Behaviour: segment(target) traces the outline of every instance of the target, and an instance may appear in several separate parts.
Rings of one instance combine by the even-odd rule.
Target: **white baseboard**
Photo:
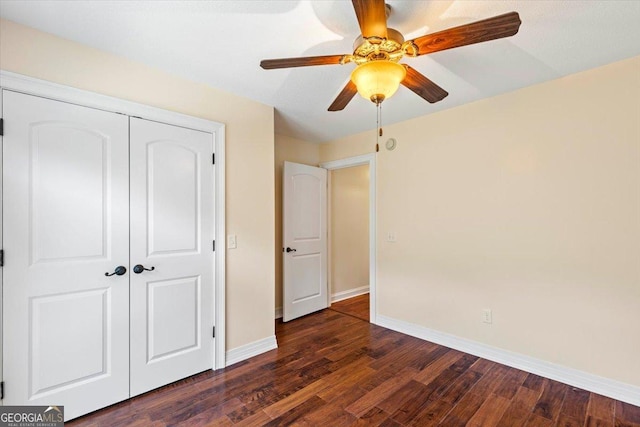
[[[235,348],[226,352],[226,366],[230,366],[241,361],[245,360],[263,353],[278,348],[275,335],[269,337]]]
[[[528,356],[484,344],[431,329],[411,323],[378,314],[376,324],[380,326],[483,358],[557,381],[592,392],[616,399],[640,407],[640,387],[551,363]]]
[[[367,285],[361,287],[355,288],[348,290],[335,293],[331,295],[331,303],[340,301],[364,294],[369,293],[369,286]]]
[[[281,307],[277,307],[275,310],[275,319],[279,319],[283,317],[283,308]]]

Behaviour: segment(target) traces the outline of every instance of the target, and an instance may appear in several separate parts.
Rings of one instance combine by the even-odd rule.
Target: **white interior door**
[[[283,321],[288,321],[328,307],[327,290],[327,173],[326,169],[288,162],[284,163],[283,185]]]
[[[3,207],[5,264],[3,268],[4,284],[3,312],[4,316],[3,355],[6,405],[64,405],[67,420],[129,397],[129,274],[107,276],[119,266],[129,266],[129,247],[128,120],[125,116],[4,90],[2,94],[4,110]]]
[[[213,151],[213,138],[212,134],[135,118],[130,118],[131,182],[131,396],[136,395],[213,367],[214,340],[212,330],[214,325],[213,300],[214,278],[214,189],[212,155]]]

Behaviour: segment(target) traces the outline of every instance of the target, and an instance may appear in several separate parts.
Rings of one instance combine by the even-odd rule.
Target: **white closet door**
[[[213,136],[207,133],[135,118],[130,118],[131,182],[131,392],[133,396],[213,367],[213,299],[214,257],[212,241],[214,235]],[[137,264],[147,269],[139,273],[132,272]]]
[[[5,260],[4,273],[4,314],[3,357],[6,392],[3,404],[64,405],[67,420],[127,398],[129,394],[129,338],[128,333],[129,273],[105,277],[120,265],[128,268],[129,253],[128,182],[128,120],[125,116],[3,90],[5,130],[3,166],[4,170],[3,217]]]

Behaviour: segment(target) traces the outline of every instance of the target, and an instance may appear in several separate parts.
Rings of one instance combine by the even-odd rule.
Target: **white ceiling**
[[[22,1],[0,0],[0,17],[141,62],[177,75],[274,106],[276,110],[276,132],[310,141],[321,142],[375,128],[375,105],[357,95],[342,112],[328,112],[327,108],[346,83],[354,64],[263,71],[259,66],[260,59],[351,53],[353,41],[360,32],[351,1],[272,0],[268,1],[117,1],[109,0],[87,1]],[[519,12],[522,22],[519,33],[512,37],[403,60],[449,92],[449,96],[437,104],[429,104],[404,87],[383,103],[383,123],[392,123],[431,113],[634,56],[640,55],[640,1],[588,0],[510,0],[488,1],[453,0],[409,1],[387,0],[393,9],[388,24],[409,38],[513,11]]]

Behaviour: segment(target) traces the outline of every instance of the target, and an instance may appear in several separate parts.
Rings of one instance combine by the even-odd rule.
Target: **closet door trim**
[[[214,369],[225,368],[225,249],[225,148],[225,125],[220,123],[112,97],[34,78],[11,72],[0,70],[0,88],[93,108],[206,132],[213,134],[215,159],[215,238],[218,242],[215,254],[215,279],[214,290],[215,328]],[[2,360],[0,347],[0,370]],[[2,202],[0,198],[0,210]]]

